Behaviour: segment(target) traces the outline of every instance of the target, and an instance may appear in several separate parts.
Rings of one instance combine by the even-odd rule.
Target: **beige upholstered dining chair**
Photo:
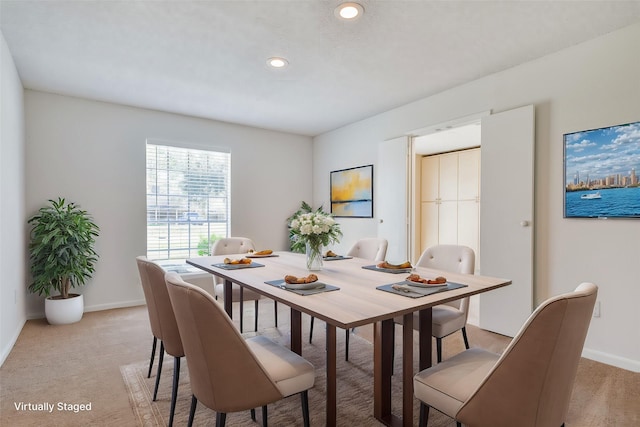
[[[167,290],[164,277],[166,272],[160,265],[140,255],[136,259],[147,306],[152,332],[154,337],[148,375],[150,377],[152,367],[155,355],[157,340],[160,340],[161,344],[153,398],[156,402],[165,351],[174,357],[174,368],[169,421],[168,425],[172,426],[176,404],[180,370],[180,359],[185,355],[182,344],[181,338]]]
[[[466,349],[470,349],[466,329],[469,307],[469,296],[458,300],[432,307],[432,334],[436,339],[437,361],[442,362],[442,339],[447,336],[459,330],[461,331]],[[474,274],[475,268],[475,253],[471,248],[460,245],[436,245],[426,249],[417,262],[416,266],[436,269],[463,274]],[[414,313],[414,325],[418,328],[418,313]]]
[[[414,394],[421,401],[420,426],[426,425],[430,406],[455,419],[458,426],[479,427],[487,426],[556,427],[564,425],[574,381],[597,295],[597,286],[591,283],[582,283],[572,292],[548,299],[536,309],[501,355],[475,348],[460,353],[447,360],[417,374],[414,378]]]
[[[254,243],[251,239],[243,237],[230,237],[228,238],[222,238],[214,242],[211,249],[211,255],[221,255],[246,254],[255,249]],[[240,302],[240,331],[243,332],[243,327],[244,301],[254,301],[255,319],[255,329],[257,332],[258,324],[258,301],[261,297],[261,295],[249,289],[245,289],[237,284],[232,284],[232,302]],[[224,280],[214,275],[213,277],[215,288],[215,292],[216,298],[224,298]],[[275,324],[277,328],[277,304],[274,300],[275,320]]]
[[[227,413],[249,410],[255,421],[255,407],[262,407],[263,426],[267,426],[267,405],[295,394],[301,394],[304,426],[309,427],[308,391],[314,384],[315,377],[313,365],[300,356],[261,335],[245,340],[234,326],[231,320],[220,306],[207,292],[182,280],[176,273],[167,273],[165,279],[189,363],[190,381],[193,395],[188,425],[192,425],[198,400],[217,413],[215,426],[224,427]]]
[[[347,253],[348,256],[351,256],[380,262],[385,260],[388,244],[388,240],[381,238],[365,238],[357,241],[350,249]]]
[[[349,256],[371,260],[375,262],[380,262],[385,260],[388,243],[387,239],[379,238],[364,238],[357,241],[346,254]],[[345,330],[345,360],[348,361],[349,353],[350,330]],[[311,316],[309,342],[311,343],[312,341],[314,325],[314,317]]]

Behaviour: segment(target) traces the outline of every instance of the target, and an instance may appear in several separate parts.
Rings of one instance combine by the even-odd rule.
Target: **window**
[[[199,150],[159,144],[153,141],[148,141],[146,149],[147,232],[147,258],[154,260],[181,259],[209,254],[209,242],[222,237],[227,237],[229,228],[230,156],[229,152]]]

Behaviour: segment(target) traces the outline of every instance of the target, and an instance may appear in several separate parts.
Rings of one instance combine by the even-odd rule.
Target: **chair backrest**
[[[388,243],[386,239],[378,238],[365,238],[357,241],[346,254],[350,256],[377,261],[383,261],[385,260]]]
[[[436,245],[426,249],[422,254],[416,264],[418,266],[463,274],[474,274],[475,268],[475,254],[473,250],[467,246],[457,245]],[[460,300],[452,301],[446,304],[457,308],[464,312],[468,315],[469,297]]]
[[[572,292],[551,298],[538,307],[523,326],[478,388],[461,407],[456,418],[467,426],[561,426],[565,421],[572,389],[595,303],[598,287],[591,283],[582,283]]]
[[[251,239],[243,237],[229,237],[227,238],[222,238],[214,242],[211,248],[211,255],[245,254],[251,250],[255,250],[254,242]],[[222,279],[214,275],[213,279],[215,284],[219,284],[224,283]]]
[[[245,341],[221,307],[209,294],[200,288],[185,282],[175,273],[168,273],[164,276],[181,334],[189,367],[190,382],[193,393],[199,401],[211,409],[225,413],[260,407],[283,397],[260,363],[248,347]]]
[[[242,237],[229,237],[227,238],[222,238],[214,242],[211,249],[211,255],[241,254],[247,253],[251,250],[255,250],[255,246],[252,240],[248,238]]]
[[[182,357],[184,354],[181,338],[167,290],[164,278],[165,274],[165,270],[158,264],[149,260],[143,256],[138,256],[136,260],[146,301],[152,331],[153,335],[163,342],[165,350],[171,355],[177,357]]]
[[[475,268],[475,254],[473,250],[467,246],[457,245],[436,245],[426,249],[422,254],[416,264],[418,266],[443,270],[463,274],[474,274]]]

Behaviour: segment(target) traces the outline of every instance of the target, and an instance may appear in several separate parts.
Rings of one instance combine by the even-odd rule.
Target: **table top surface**
[[[252,259],[253,263],[263,264],[265,267],[226,270],[213,265],[223,263],[224,258],[240,258],[245,254],[202,257],[188,259],[187,263],[223,278],[242,285],[263,295],[341,328],[346,329],[392,318],[461,298],[509,285],[511,280],[475,275],[465,275],[418,267],[411,271],[425,278],[446,277],[449,282],[464,284],[466,287],[437,293],[419,298],[411,298],[379,290],[375,287],[402,281],[407,277],[409,273],[397,274],[368,270],[361,267],[376,264],[370,260],[356,258],[332,261],[325,261],[322,270],[311,272],[306,269],[305,255],[288,252],[274,252],[276,256]],[[339,287],[338,290],[303,296],[265,283],[265,282],[284,278],[286,274],[304,278],[311,273],[317,274],[319,282]]]

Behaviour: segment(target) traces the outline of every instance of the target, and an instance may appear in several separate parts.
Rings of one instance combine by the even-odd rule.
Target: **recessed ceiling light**
[[[351,2],[346,3],[342,3],[333,11],[338,18],[349,21],[354,20],[363,14],[364,10],[363,6],[357,3]]]
[[[288,61],[284,58],[278,57],[272,57],[267,60],[267,64],[272,67],[275,68],[283,68],[287,66],[288,65]]]

